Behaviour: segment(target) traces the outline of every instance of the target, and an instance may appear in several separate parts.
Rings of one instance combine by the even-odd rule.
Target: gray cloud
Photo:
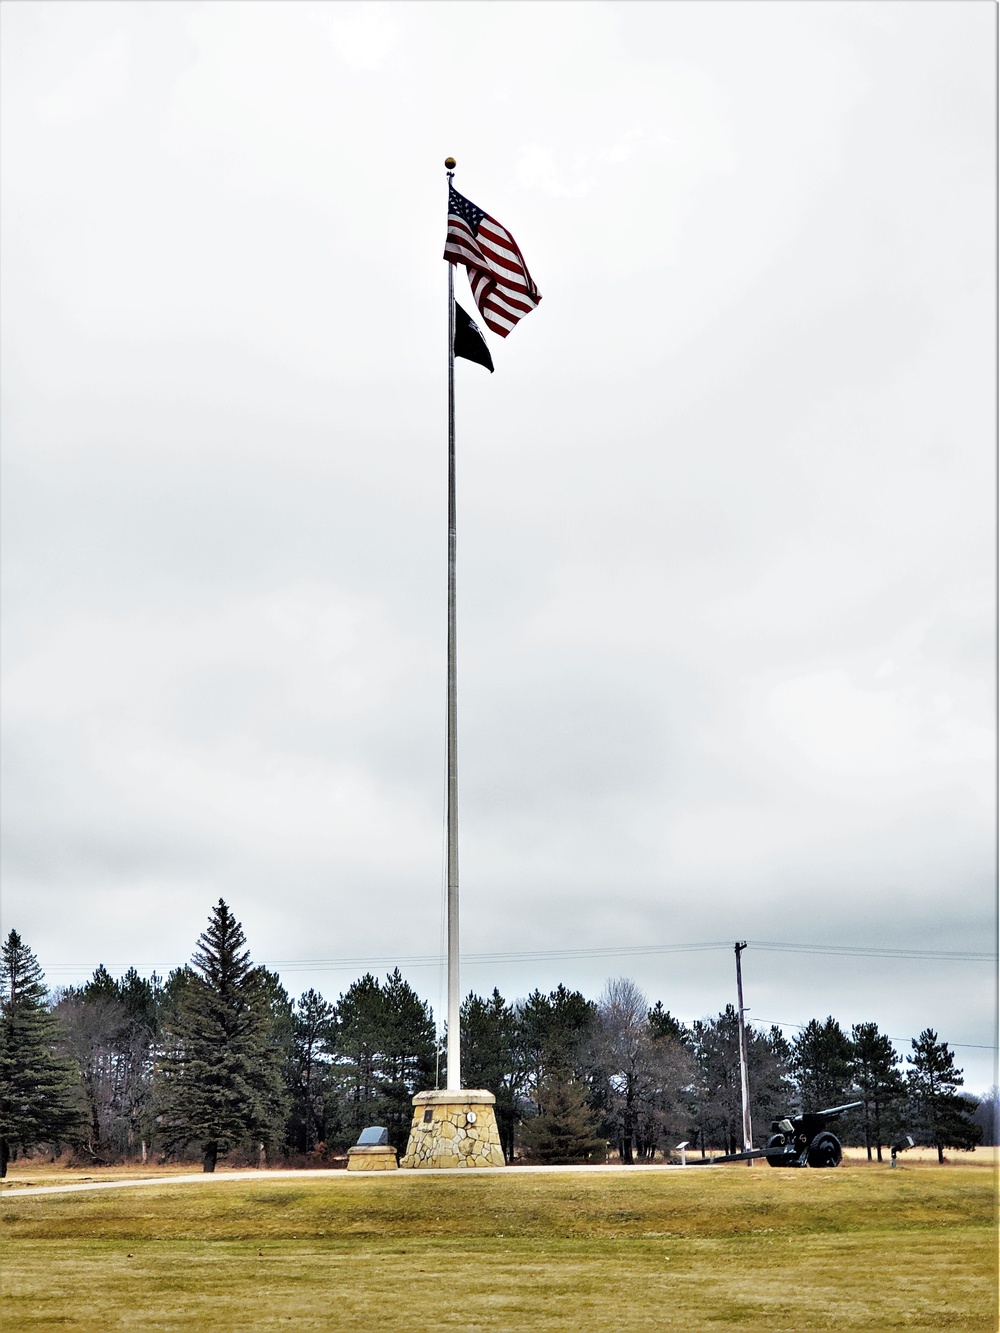
[[[6,14],[3,58],[4,912],[50,966],[182,962],[220,892],[245,921],[256,956],[277,960],[430,955],[439,947],[444,678],[444,395],[443,154],[458,156],[461,186],[515,231],[545,300],[495,352],[497,375],[458,366],[463,921],[468,950],[592,949],[737,937],[984,951],[994,942],[994,414],[992,10],[970,6],[536,6],[514,34],[505,6],[15,6]],[[973,1086],[989,1084],[992,1011],[982,965],[747,953],[755,1016],[873,1018],[903,1037],[930,1023],[968,1049]],[[725,952],[467,965],[468,984],[517,991],[564,980],[594,992],[622,969],[686,1018],[719,1009],[732,995],[731,958]],[[349,971],[287,971],[334,993]],[[411,965],[413,982],[436,1002],[437,968]]]

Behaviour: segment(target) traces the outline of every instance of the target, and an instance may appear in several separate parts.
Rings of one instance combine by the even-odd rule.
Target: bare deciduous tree
[[[635,1157],[651,1158],[666,1132],[673,1132],[683,1121],[682,1089],[693,1081],[693,1061],[675,1034],[651,1023],[648,1001],[636,983],[626,978],[610,979],[597,1003],[599,1026],[593,1050],[596,1079],[603,1087],[603,1101],[607,1127],[617,1141],[622,1162],[631,1164]]]

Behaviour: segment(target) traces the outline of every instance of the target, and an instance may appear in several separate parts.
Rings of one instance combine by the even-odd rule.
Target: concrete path
[[[369,1177],[415,1180],[428,1176],[446,1175],[455,1178],[472,1178],[488,1174],[565,1173],[576,1172],[591,1174],[597,1172],[637,1173],[662,1172],[684,1169],[672,1164],[638,1165],[626,1166],[611,1164],[607,1165],[555,1166],[543,1165],[462,1169],[434,1169],[383,1171],[347,1171],[343,1169],[264,1170],[229,1171],[75,1183],[50,1186],[32,1186],[18,1187],[14,1182],[0,1182],[0,1201],[44,1195],[100,1190],[236,1181],[265,1183],[270,1180],[307,1179],[355,1179]]]

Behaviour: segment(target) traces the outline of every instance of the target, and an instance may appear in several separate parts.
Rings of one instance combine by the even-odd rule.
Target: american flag
[[[495,220],[449,185],[448,227],[444,258],[450,262],[465,264],[475,301],[488,327],[500,337],[506,337],[520,319],[536,307],[541,298],[514,238]]]

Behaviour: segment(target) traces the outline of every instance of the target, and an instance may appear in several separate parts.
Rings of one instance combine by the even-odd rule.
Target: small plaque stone
[[[381,1146],[388,1144],[388,1132],[386,1127],[376,1126],[371,1126],[363,1129],[358,1140],[358,1146]]]

